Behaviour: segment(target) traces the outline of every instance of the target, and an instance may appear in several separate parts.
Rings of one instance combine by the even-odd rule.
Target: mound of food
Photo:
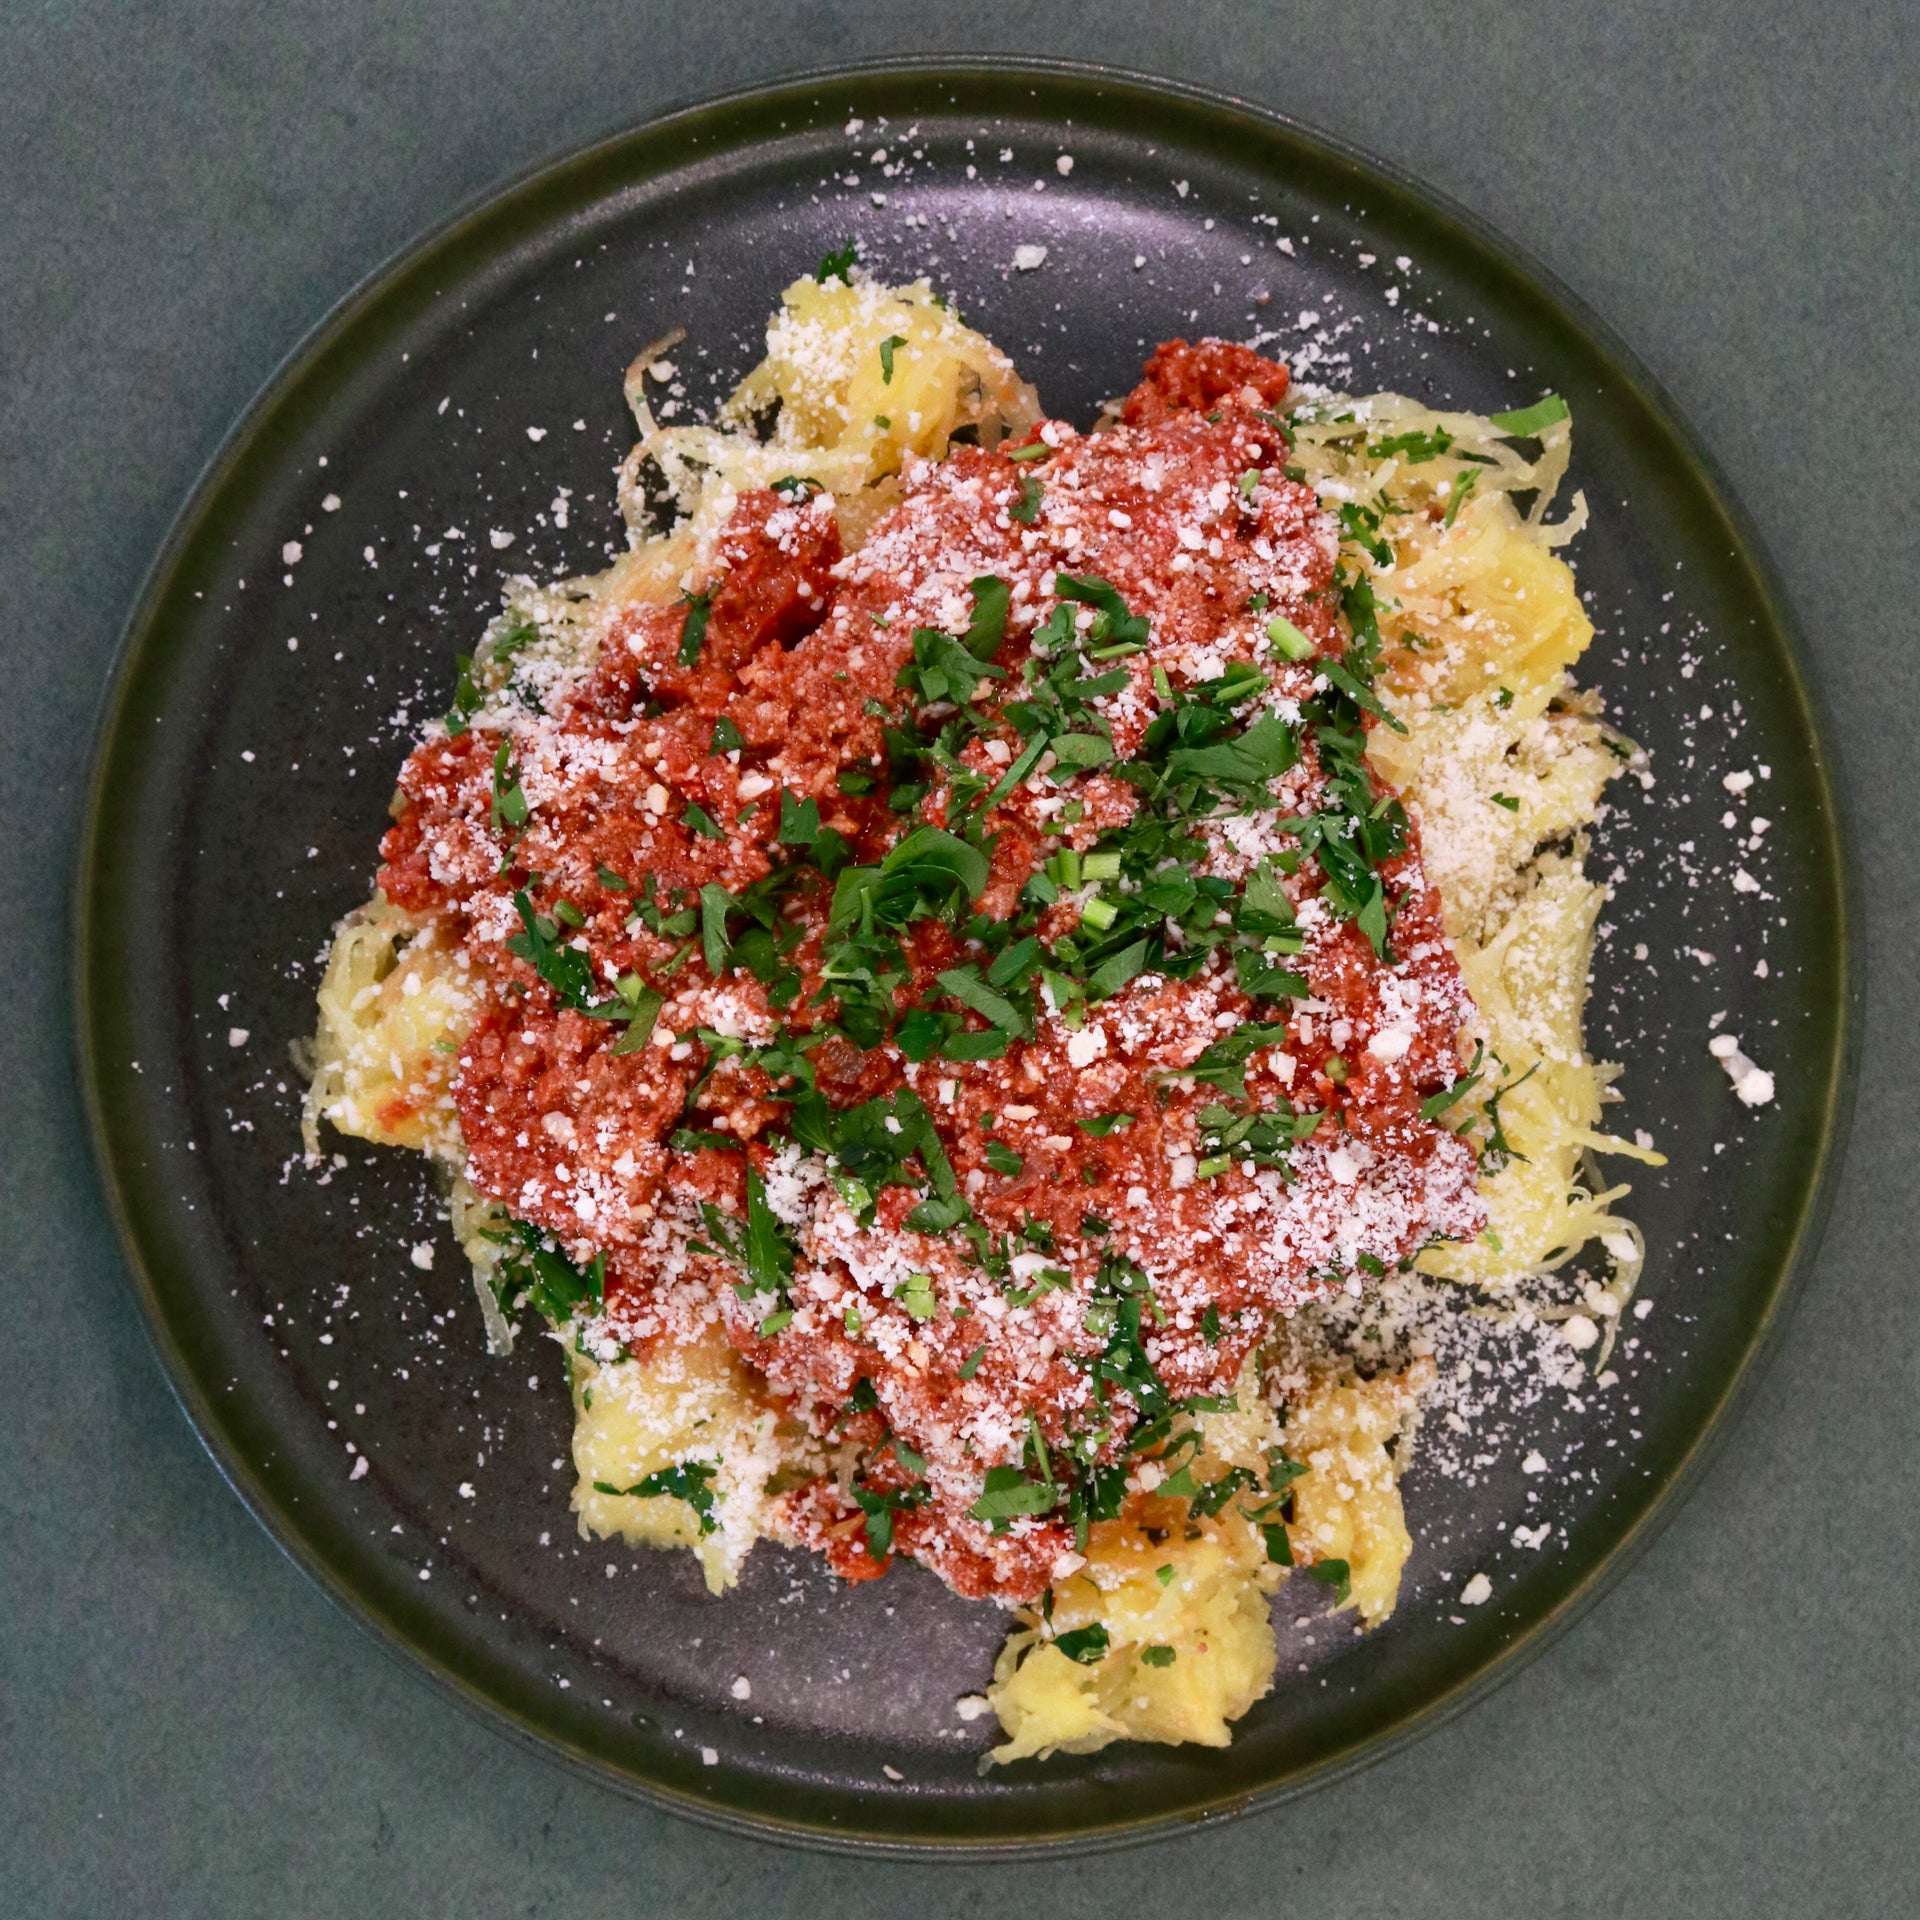
[[[1576,841],[1623,749],[1565,679],[1590,634],[1543,513],[1566,454],[1565,410],[1503,424],[1382,401],[1290,411],[1286,368],[1225,341],[1167,342],[1100,432],[1044,418],[1007,360],[920,284],[889,290],[834,262],[787,292],[760,365],[710,426],[661,428],[630,379],[643,434],[622,484],[636,538],[604,576],[514,591],[402,770],[374,902],[343,924],[323,989],[307,1120],[435,1156],[497,1348],[537,1308],[571,1353],[582,1528],[698,1550],[718,1591],[762,1536],[811,1547],[856,1581],[908,1554],[964,1594],[1021,1609],[993,1687],[1010,1759],[1130,1737],[1217,1743],[1273,1677],[1267,1594],[1303,1565],[1372,1623],[1391,1612],[1409,1543],[1397,1488],[1428,1362],[1366,1366],[1311,1338],[1311,1309],[1414,1267],[1493,1285],[1625,1226],[1587,1169],[1605,1079],[1580,1050],[1586,959],[1599,900]]]

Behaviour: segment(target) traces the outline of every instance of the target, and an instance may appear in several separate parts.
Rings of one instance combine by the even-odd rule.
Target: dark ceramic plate
[[[281,371],[234,432],[180,520],[133,617],[100,741],[78,896],[78,993],[86,1080],[103,1170],[156,1341],[182,1403],[231,1483],[291,1555],[378,1635],[466,1702],[609,1781],[720,1824],[870,1848],[1096,1843],[1291,1795],[1430,1727],[1515,1668],[1590,1602],[1672,1507],[1780,1319],[1814,1233],[1843,1103],[1851,972],[1843,862],[1826,761],[1777,594],[1739,515],[1645,372],[1575,302],[1453,208],[1327,140],[1242,104],[1105,73],[993,65],[849,72],[702,106],[554,163],[441,228],[347,300]],[[1398,1615],[1364,1640],[1291,1588],[1281,1604],[1282,1680],[1222,1752],[1133,1746],[978,1776],[988,1729],[952,1707],[984,1683],[1004,1622],[912,1570],[848,1591],[806,1559],[761,1546],[735,1594],[709,1599],[690,1559],[580,1544],[566,1507],[568,1414],[560,1353],[543,1340],[489,1361],[461,1265],[413,1157],[348,1146],[324,1182],[300,1171],[290,1042],[310,1029],[315,957],[334,918],[363,898],[407,731],[439,704],[506,571],[594,567],[617,532],[608,477],[629,440],[619,376],[638,346],[678,324],[694,402],[744,371],[781,286],[851,234],[882,275],[933,274],[1066,415],[1086,421],[1165,335],[1270,331],[1308,377],[1497,410],[1554,389],[1575,409],[1575,475],[1595,514],[1573,551],[1601,637],[1589,658],[1625,729],[1654,752],[1655,788],[1620,783],[1593,860],[1621,881],[1597,967],[1592,1043],[1630,1066],[1620,1124],[1649,1129],[1673,1156],[1632,1198],[1653,1250],[1614,1388],[1489,1411],[1498,1457],[1469,1476],[1413,1468],[1405,1490],[1417,1546]],[[1743,1109],[1705,1046],[1715,1018],[1778,1076],[1777,1101]],[[1518,1462],[1535,1445],[1562,1464],[1543,1503]],[[1477,1610],[1450,1597],[1478,1569],[1494,1592]],[[1557,1528],[1537,1549],[1513,1542],[1522,1519]],[[1769,769],[1735,802],[1725,772]]]

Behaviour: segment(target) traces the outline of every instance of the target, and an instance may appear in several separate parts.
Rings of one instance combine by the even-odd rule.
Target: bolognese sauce
[[[909,1552],[965,1594],[1027,1602],[1076,1564],[1089,1517],[1112,1517],[1144,1431],[1225,1400],[1278,1317],[1483,1225],[1473,1150],[1441,1123],[1469,1004],[1410,820],[1363,763],[1367,729],[1389,722],[1371,692],[1371,601],[1336,572],[1337,528],[1287,465],[1286,368],[1226,342],[1167,342],[1106,432],[1047,421],[1016,443],[907,464],[898,500],[846,554],[830,496],[799,481],[741,494],[707,564],[677,603],[621,611],[588,666],[509,732],[479,726],[422,743],[404,767],[379,884],[396,906],[451,922],[491,994],[460,1052],[454,1090],[472,1183],[605,1282],[598,1339],[635,1354],[717,1325],[798,1419],[858,1453],[857,1469],[783,1494],[784,1527],[854,1578]]]

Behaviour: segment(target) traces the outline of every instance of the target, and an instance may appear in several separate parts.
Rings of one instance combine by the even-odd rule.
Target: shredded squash
[[[677,538],[707,547],[731,513],[739,491],[791,476],[815,481],[833,494],[846,544],[857,545],[874,519],[899,497],[893,478],[910,455],[938,459],[963,429],[989,448],[1040,419],[1037,399],[1003,352],[958,320],[925,279],[894,289],[859,276],[850,280],[802,278],[788,287],[767,332],[767,354],[724,404],[717,426],[660,426],[646,398],[644,378],[629,378],[628,394],[642,433],[623,473],[622,502],[636,531],[652,524],[637,478],[650,463],[662,472],[683,519]],[[763,440],[751,428],[771,415],[771,427]]]
[[[303,1139],[310,1163],[319,1159],[319,1124],[323,1120],[345,1135],[458,1160],[462,1155],[450,1087],[458,1048],[477,1015],[481,993],[450,930],[415,919],[377,897],[339,923],[318,994],[319,1021],[307,1060],[311,1075],[303,1109]]]
[[[767,1486],[788,1462],[775,1411],[762,1386],[716,1327],[695,1345],[662,1345],[643,1359],[623,1357],[606,1364],[575,1351],[571,1368],[576,1420],[572,1451],[577,1481],[571,1500],[583,1537],[618,1537],[639,1545],[692,1547],[702,1563],[709,1589],[717,1594],[735,1583],[748,1550],[766,1531]],[[687,1491],[633,1492],[655,1475]]]
[[[1252,1490],[1194,1523],[1186,1498],[1149,1495],[1124,1519],[1091,1527],[1085,1568],[1056,1586],[1050,1620],[1029,1608],[1001,1652],[987,1697],[1007,1738],[988,1756],[995,1762],[1095,1750],[1117,1739],[1225,1746],[1231,1725],[1271,1688],[1278,1653],[1267,1602],[1288,1571],[1272,1558],[1261,1526],[1247,1515],[1259,1496]],[[1251,1363],[1232,1411],[1199,1416],[1203,1445],[1191,1473],[1196,1484],[1215,1483],[1236,1468],[1264,1479],[1275,1455],[1306,1469],[1292,1484],[1292,1558],[1303,1564],[1344,1562],[1350,1603],[1369,1627],[1391,1613],[1410,1546],[1397,1480],[1406,1449],[1393,1450],[1415,1417],[1426,1370],[1368,1381],[1321,1364],[1318,1377],[1290,1377],[1275,1356],[1274,1378],[1285,1378],[1286,1426],[1261,1392],[1261,1363]],[[1091,1626],[1103,1629],[1102,1656],[1088,1664],[1060,1650]]]
[[[1652,1149],[1598,1131],[1613,1070],[1586,1054],[1583,1026],[1594,931],[1607,891],[1584,872],[1585,837],[1607,785],[1637,751],[1600,719],[1596,700],[1574,689],[1570,672],[1593,637],[1571,571],[1554,550],[1586,521],[1584,497],[1560,523],[1545,518],[1570,454],[1571,423],[1564,413],[1538,427],[1539,456],[1528,460],[1492,420],[1424,408],[1396,395],[1323,403],[1297,423],[1296,458],[1327,506],[1377,514],[1372,539],[1345,543],[1342,558],[1372,586],[1384,646],[1380,684],[1401,730],[1374,728],[1368,754],[1382,776],[1400,787],[1421,828],[1424,858],[1478,1014],[1470,1033],[1482,1076],[1452,1117],[1484,1147],[1481,1187],[1490,1224],[1472,1245],[1438,1245],[1420,1256],[1422,1270],[1497,1292],[1569,1260],[1598,1238],[1615,1260],[1602,1312],[1616,1319],[1640,1270],[1638,1232],[1610,1209],[1628,1190],[1594,1176],[1596,1150],[1663,1164]]]

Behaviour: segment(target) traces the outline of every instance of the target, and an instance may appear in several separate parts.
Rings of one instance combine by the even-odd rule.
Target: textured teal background
[[[1705,4],[987,5],[386,5],[32,6],[0,12],[0,551],[7,571],[0,757],[4,1233],[0,1233],[0,1913],[28,1915],[458,1915],[966,1914],[1014,1904],[1040,1912],[1395,1915],[1894,1916],[1920,1909],[1920,1658],[1916,1657],[1915,1147],[1920,1144],[1913,776],[1888,720],[1920,702],[1912,493],[1920,8]],[[357,278],[461,200],[550,151],[706,92],[856,56],[960,49],[1099,58],[1230,89],[1318,124],[1425,176],[1529,248],[1611,320],[1669,387],[1738,486],[1798,604],[1854,797],[1871,970],[1858,1124],[1823,1257],[1785,1348],[1700,1494],[1597,1614],[1474,1714],[1379,1768],[1278,1813],[1139,1852],[1033,1867],[863,1865],[715,1837],[585,1785],[473,1722],[394,1666],[283,1559],[217,1479],[153,1363],[100,1202],[72,1084],[64,913],[90,729],[124,610],[198,467],[281,355]]]

